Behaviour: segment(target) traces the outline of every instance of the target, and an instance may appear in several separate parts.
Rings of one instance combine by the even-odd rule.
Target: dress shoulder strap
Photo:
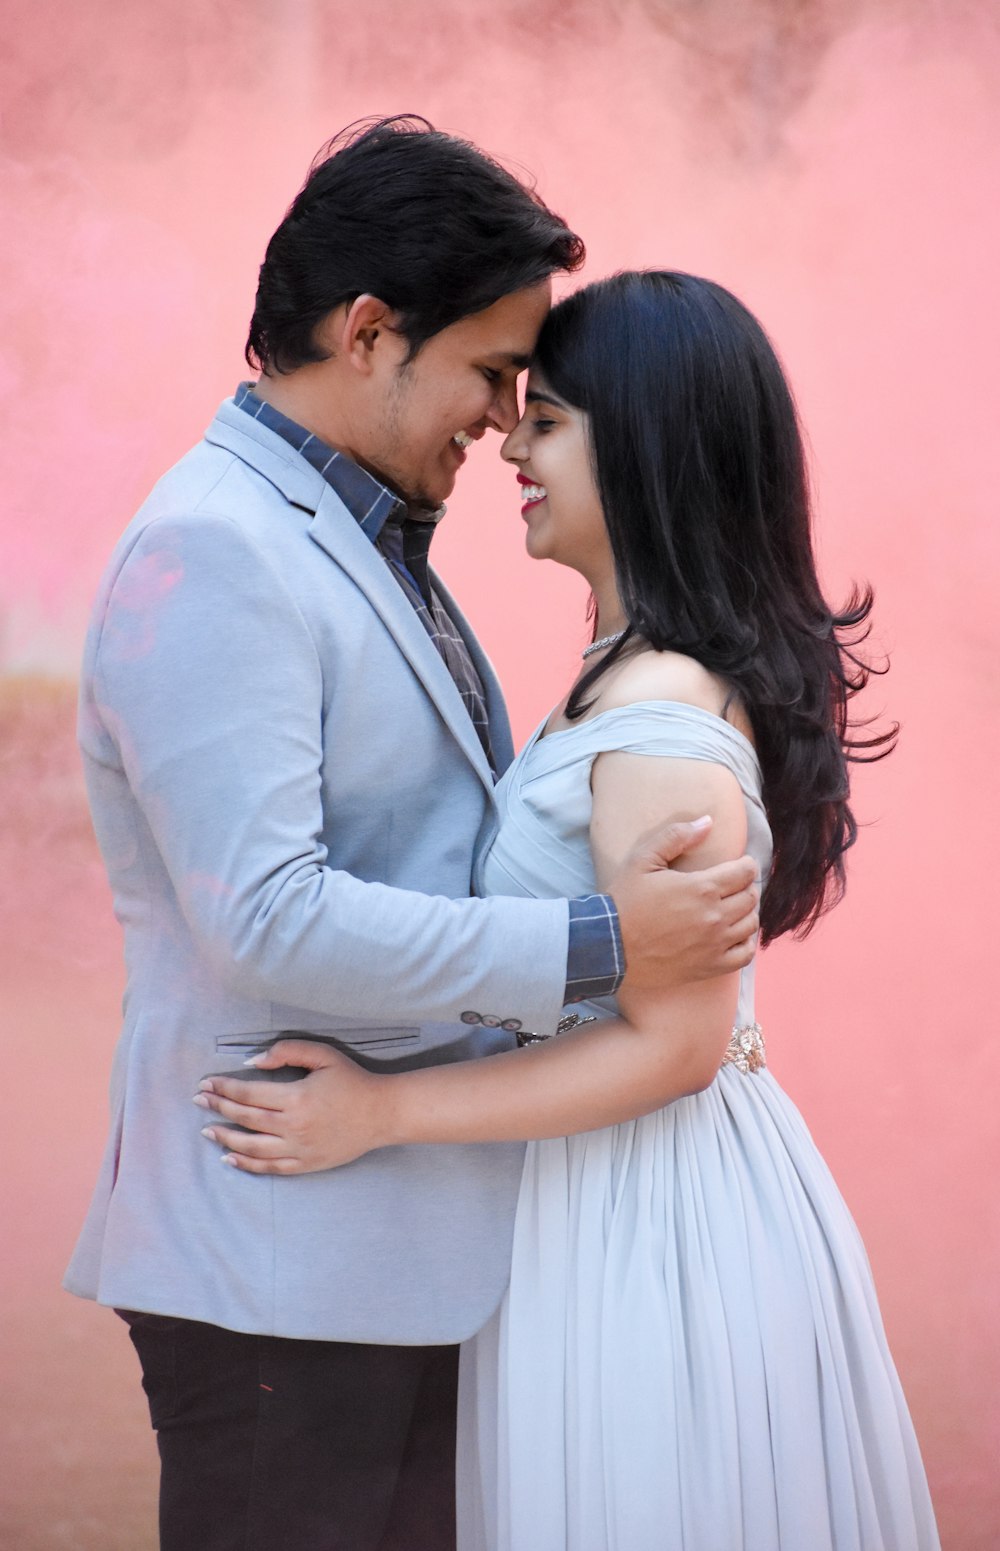
[[[565,760],[615,751],[651,756],[702,760],[723,765],[734,773],[747,795],[759,801],[762,778],[756,752],[747,738],[723,718],[702,708],[684,702],[649,700],[607,710],[537,740],[535,747],[542,763],[558,766]]]

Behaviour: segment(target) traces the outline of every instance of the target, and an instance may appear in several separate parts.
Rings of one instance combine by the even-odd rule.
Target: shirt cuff
[[[607,895],[595,895],[569,900],[569,929],[565,1002],[571,1002],[612,995],[619,989],[625,974],[625,961],[618,914],[612,898]]]

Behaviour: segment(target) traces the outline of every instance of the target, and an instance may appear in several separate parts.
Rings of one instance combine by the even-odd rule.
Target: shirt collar
[[[376,543],[387,521],[400,527],[412,524],[426,530],[428,548],[432,531],[446,510],[443,505],[434,513],[422,514],[419,519],[411,519],[405,502],[347,455],[334,449],[256,395],[250,382],[242,382],[234,395],[234,404],[283,438],[321,474],[371,541]]]

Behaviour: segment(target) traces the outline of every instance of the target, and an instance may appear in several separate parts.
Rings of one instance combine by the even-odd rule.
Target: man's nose
[[[519,418],[516,387],[515,383],[503,383],[498,386],[498,390],[491,403],[487,418],[489,424],[492,428],[508,435],[517,425]]]

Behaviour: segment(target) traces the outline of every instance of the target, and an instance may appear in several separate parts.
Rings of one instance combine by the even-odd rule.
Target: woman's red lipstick
[[[531,479],[522,473],[516,475],[519,484],[523,487],[538,488],[545,489],[536,481]],[[542,495],[526,502],[522,507],[522,515],[546,498]]]

